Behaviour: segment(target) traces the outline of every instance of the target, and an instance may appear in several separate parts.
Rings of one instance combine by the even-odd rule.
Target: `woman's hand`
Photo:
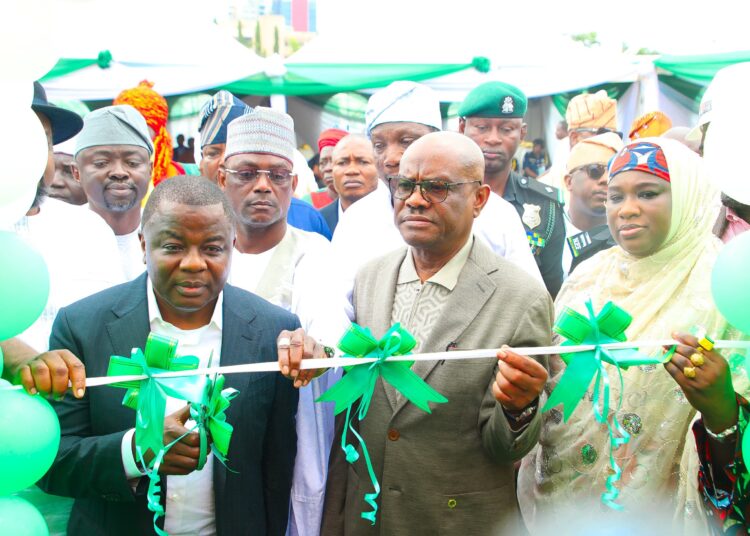
[[[738,407],[727,361],[718,353],[701,349],[697,338],[689,334],[675,333],[672,337],[680,343],[670,361],[664,365],[666,369],[680,386],[691,405],[702,414],[704,426],[716,435],[738,423]],[[694,354],[701,354],[704,363],[700,364],[700,358],[696,358],[697,364],[690,360]],[[686,368],[695,370],[692,378],[685,374]]]

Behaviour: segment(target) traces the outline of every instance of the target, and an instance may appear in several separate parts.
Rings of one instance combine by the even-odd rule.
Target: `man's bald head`
[[[409,146],[404,153],[401,160],[401,169],[402,175],[405,166],[439,155],[456,166],[455,170],[467,180],[483,180],[484,174],[484,156],[481,149],[471,138],[458,133],[441,131],[428,134],[418,139]]]
[[[341,139],[336,145],[333,150],[332,157],[334,159],[342,154],[347,152],[352,148],[357,147],[355,148],[366,150],[373,154],[373,149],[372,142],[366,136],[359,134],[349,134]]]

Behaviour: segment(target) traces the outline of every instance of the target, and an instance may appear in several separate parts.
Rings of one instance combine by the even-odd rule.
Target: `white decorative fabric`
[[[433,127],[438,130],[442,130],[442,120],[440,112],[440,103],[435,92],[427,86],[413,82],[405,81],[395,81],[385,88],[376,92],[369,98],[365,114],[366,130],[368,137],[373,128],[381,124],[391,122],[409,122],[418,123]]]

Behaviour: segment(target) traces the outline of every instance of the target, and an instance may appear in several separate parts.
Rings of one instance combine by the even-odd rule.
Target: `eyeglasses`
[[[588,164],[571,169],[569,173],[571,175],[577,171],[582,170],[586,172],[591,179],[595,180],[599,180],[605,173],[607,169],[607,165],[599,163],[591,163],[593,164]]]
[[[480,180],[457,182],[451,182],[443,180],[429,180],[417,181],[399,176],[389,176],[387,178],[389,187],[392,194],[395,198],[402,200],[408,199],[413,193],[418,184],[421,196],[427,201],[431,203],[442,203],[447,197],[450,191],[461,185],[477,183],[482,184]]]
[[[270,181],[276,185],[282,186],[287,185],[295,174],[283,168],[271,170],[252,169],[242,170],[235,170],[227,168],[223,168],[224,172],[235,177],[239,182],[247,184],[256,182],[261,175],[265,175]]]
[[[580,128],[572,129],[576,132],[582,132],[591,133],[595,135],[600,135],[606,133],[613,133],[617,135],[623,140],[623,133],[619,131],[605,127],[601,127],[599,128]]]

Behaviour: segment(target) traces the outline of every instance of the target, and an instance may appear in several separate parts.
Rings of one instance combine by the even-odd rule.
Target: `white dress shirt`
[[[139,230],[137,229],[131,233],[124,235],[116,235],[116,237],[122,269],[128,281],[132,281],[143,273],[146,269],[144,262],[144,256],[138,235]]]
[[[349,207],[343,214],[338,223],[331,242],[338,269],[337,278],[341,290],[347,298],[345,303],[348,317],[354,319],[353,307],[351,302],[355,276],[360,267],[369,261],[401,247],[405,244],[394,222],[394,213],[388,188],[380,179],[376,189]],[[541,282],[542,278],[530,249],[522,223],[514,207],[495,193],[491,193],[488,200],[479,217],[474,220],[473,231],[476,236],[484,240],[496,254],[514,263]]]
[[[164,530],[172,536],[212,536],[216,534],[215,515],[215,499],[213,485],[213,471],[214,455],[209,453],[204,469],[183,476],[173,475],[168,476],[167,489]],[[207,367],[210,359],[212,366],[219,366],[222,337],[222,321],[223,291],[219,295],[210,323],[200,328],[192,330],[182,330],[163,320],[154,293],[150,279],[147,285],[147,295],[149,319],[151,331],[178,340],[177,355],[190,355],[198,357],[200,361],[199,368]],[[123,464],[127,478],[140,478],[143,474],[138,468],[133,458],[131,445],[134,429],[130,429],[124,436],[121,446]],[[168,397],[166,407],[165,415],[170,415],[186,405],[186,401]],[[185,424],[189,430],[195,423],[191,420]]]

